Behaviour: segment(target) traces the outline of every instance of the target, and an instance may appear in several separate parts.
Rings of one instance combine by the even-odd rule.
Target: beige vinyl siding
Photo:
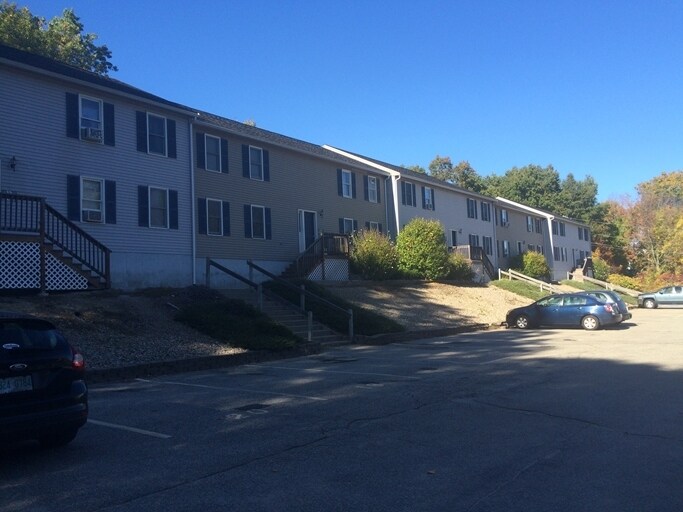
[[[229,237],[197,235],[197,258],[209,257],[219,259],[250,259],[276,261],[293,261],[299,253],[298,209],[317,212],[318,232],[337,233],[339,229],[339,217],[346,217],[356,219],[360,230],[368,221],[379,222],[386,228],[384,188],[385,184],[382,176],[291,150],[196,126],[196,131],[208,133],[228,140],[229,173],[219,173],[195,169],[196,197],[218,199],[230,202],[231,233]],[[244,207],[247,203],[271,208],[271,221],[272,239],[266,240],[245,238],[244,227]],[[269,171],[270,181],[259,181],[244,177],[242,171],[242,144],[259,147],[269,152]],[[339,197],[337,190],[337,171],[340,167],[356,173],[356,199]],[[374,203],[364,200],[363,175],[372,174],[380,179],[381,203]]]

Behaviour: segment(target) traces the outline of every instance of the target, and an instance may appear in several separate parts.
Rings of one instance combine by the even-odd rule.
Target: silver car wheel
[[[598,329],[599,326],[599,322],[597,318],[591,315],[587,316],[582,319],[582,327],[587,330],[594,330]]]
[[[656,306],[656,304],[654,300],[652,299],[646,299],[643,304],[644,304],[644,307],[648,309],[654,309]]]
[[[525,329],[529,327],[529,318],[525,315],[520,315],[520,316],[516,318],[515,323],[516,327],[520,329]]]

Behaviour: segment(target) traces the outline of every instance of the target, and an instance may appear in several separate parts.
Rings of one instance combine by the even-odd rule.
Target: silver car
[[[670,305],[683,305],[683,286],[667,286],[657,291],[640,294],[637,298],[639,307],[644,307],[649,309],[653,309],[659,306]]]

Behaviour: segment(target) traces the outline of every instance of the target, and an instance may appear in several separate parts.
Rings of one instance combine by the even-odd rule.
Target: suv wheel
[[[598,320],[595,316],[591,315],[587,315],[582,319],[581,324],[584,329],[589,330],[594,330],[598,329],[600,325]]]

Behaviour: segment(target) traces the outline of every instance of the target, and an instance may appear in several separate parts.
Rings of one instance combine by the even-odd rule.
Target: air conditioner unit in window
[[[102,140],[102,130],[100,129],[88,127],[89,128],[81,128],[81,137],[85,140],[101,142]]]
[[[509,227],[510,224],[509,221],[503,221],[502,224],[503,227]]]
[[[101,223],[102,221],[102,212],[100,211],[88,210],[84,210],[83,213],[83,220],[86,222]]]

